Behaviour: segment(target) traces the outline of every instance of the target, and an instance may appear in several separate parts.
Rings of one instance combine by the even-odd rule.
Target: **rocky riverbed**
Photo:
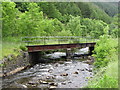
[[[7,88],[79,88],[83,87],[87,85],[89,79],[93,77],[92,69],[92,65],[87,64],[77,60],[73,60],[69,61],[60,61],[56,63],[42,64],[37,64],[33,67],[29,68],[29,69],[16,74],[17,75],[14,75],[7,77],[3,79],[3,86]]]
[[[68,61],[64,60],[60,60],[48,63],[41,63],[34,65],[34,66],[20,72],[13,75],[9,76],[3,78],[3,88],[81,88],[86,86],[88,82],[88,80],[92,78],[93,76],[93,71],[92,73],[93,65],[92,67],[93,60],[94,59],[90,56],[85,59],[73,59]],[[52,58],[60,58],[61,56],[65,56],[65,53],[61,52],[54,52],[56,53],[46,55]],[[82,50],[78,50],[77,54],[78,53],[79,55],[79,51],[82,52]],[[87,49],[83,49],[84,52],[86,50],[87,53]]]

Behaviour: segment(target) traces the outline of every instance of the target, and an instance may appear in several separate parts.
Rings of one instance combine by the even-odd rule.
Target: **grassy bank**
[[[88,88],[118,88],[118,61],[113,61],[115,62],[111,62],[108,64],[109,65],[104,68],[101,68],[100,72],[98,72],[98,73],[92,81],[91,80],[88,86]]]
[[[6,56],[12,55],[16,56],[19,55],[21,48],[21,47],[26,46],[24,45],[26,44],[21,41],[21,37],[5,37],[7,38],[3,38],[2,43],[2,54],[0,58],[0,60],[4,58]]]
[[[20,43],[10,42],[3,42],[2,45],[2,57],[0,59],[1,59],[5,56],[7,56],[11,54],[16,55],[14,56],[18,55],[20,48],[19,48],[21,44]]]
[[[114,39],[110,38],[102,37],[98,43],[97,41],[97,45],[95,51],[96,51],[95,55],[96,59],[94,63],[95,67],[95,70],[94,71],[96,72],[95,76],[89,83],[88,88],[118,88],[118,42],[117,44],[118,39]],[[98,66],[99,64],[99,67],[96,68],[96,66]]]

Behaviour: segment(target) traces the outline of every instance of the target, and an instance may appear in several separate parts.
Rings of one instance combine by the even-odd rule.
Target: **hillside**
[[[105,11],[108,15],[113,17],[115,15],[118,13],[118,2],[94,2],[94,4],[95,4]]]
[[[3,35],[4,38],[9,36],[13,37],[20,36],[18,37],[25,36],[42,36],[62,36],[72,36],[70,35],[77,36],[91,36],[95,38],[99,38],[99,36],[109,32],[109,34],[110,34],[114,33],[116,37],[117,26],[116,22],[117,24],[116,17],[113,22],[113,17],[110,16],[99,6],[93,3],[89,2],[36,2],[32,3],[28,2],[5,2],[1,5],[3,5],[3,33],[2,31]],[[111,10],[112,6],[109,10]]]
[[[116,6],[112,2],[110,6],[109,3],[98,3],[79,2],[73,3],[75,2],[53,2],[55,3],[51,2],[37,2],[36,4],[39,6],[41,11],[43,11],[44,15],[49,17],[50,18],[56,18],[62,22],[68,22],[69,20],[69,15],[78,16],[80,16],[84,18],[88,18],[102,20],[107,23],[110,23],[111,21],[111,17],[109,16],[112,16],[116,14],[117,12],[116,7],[112,7],[114,6],[112,5]],[[16,2],[16,7],[22,12],[27,11],[27,5],[30,3],[22,3]],[[105,7],[106,4],[110,7],[107,7],[107,11]]]

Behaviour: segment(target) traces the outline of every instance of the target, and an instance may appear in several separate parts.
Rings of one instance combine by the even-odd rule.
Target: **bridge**
[[[32,63],[32,64],[36,62],[37,62],[38,58],[39,60],[41,56],[40,52],[45,51],[51,50],[64,49],[66,50],[66,58],[69,59],[70,59],[73,53],[72,52],[71,53],[72,49],[77,48],[82,48],[89,47],[89,55],[91,55],[93,50],[94,50],[94,47],[96,43],[94,42],[97,41],[93,38],[89,37],[71,36],[42,36],[40,37],[23,37],[22,40],[23,42],[27,43],[28,53],[29,53],[30,63]]]

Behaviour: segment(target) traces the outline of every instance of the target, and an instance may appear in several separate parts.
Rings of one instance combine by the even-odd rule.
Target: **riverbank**
[[[0,77],[7,76],[14,74],[28,67],[29,66],[30,66],[28,53],[23,51],[21,51],[19,55],[15,56],[14,54],[9,55],[3,58],[2,63],[3,64],[2,67],[2,75],[1,73]]]
[[[112,38],[108,36],[101,36],[100,41],[98,41],[94,51],[97,52],[94,55],[95,59],[96,59],[94,63],[95,68],[96,67],[94,71],[97,73],[94,79],[89,83],[88,87],[91,88],[118,88],[118,62],[119,61],[118,56],[119,55],[118,48],[119,44],[118,46],[118,38]]]
[[[104,68],[100,68],[98,72],[97,70],[97,73],[94,78],[90,81],[87,88],[118,88],[118,79],[119,81],[118,76],[118,60],[114,60],[116,61],[109,62],[109,64],[105,67]]]

